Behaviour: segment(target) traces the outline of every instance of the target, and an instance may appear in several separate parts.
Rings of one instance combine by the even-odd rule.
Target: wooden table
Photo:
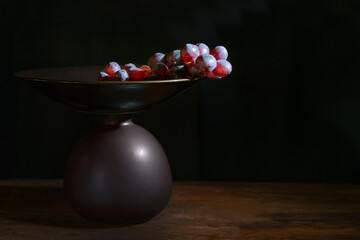
[[[132,239],[139,240],[157,240],[161,239],[178,240],[194,239],[198,240],[233,239],[249,240],[270,239],[281,240],[285,239],[312,240],[356,240],[360,239],[360,185],[350,184],[307,184],[285,183],[254,183],[232,182],[175,182],[173,195],[167,208],[158,216],[146,223],[126,226],[122,225],[108,225],[87,221],[76,215],[70,208],[64,198],[61,180],[0,181],[0,240],[73,240],[77,239],[98,240]]]

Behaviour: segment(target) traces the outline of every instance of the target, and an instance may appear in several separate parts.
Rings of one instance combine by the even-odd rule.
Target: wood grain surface
[[[194,239],[198,240],[233,239],[246,239],[257,240],[261,239],[330,240],[360,240],[360,185],[350,184],[308,184],[286,183],[253,183],[231,182],[175,182],[173,193],[170,203],[162,213],[150,221],[142,224],[132,225],[107,225],[88,221],[77,216],[71,209],[64,198],[61,180],[35,180],[21,181],[14,180],[10,181],[0,181],[0,240],[72,240],[83,239],[90,240],[141,239],[157,240],[161,239],[180,240]]]

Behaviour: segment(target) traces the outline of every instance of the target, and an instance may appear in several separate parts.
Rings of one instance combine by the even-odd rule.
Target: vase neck
[[[117,115],[113,116],[108,116],[104,118],[103,119],[100,125],[104,127],[117,127],[120,125],[127,125],[132,122],[131,119],[131,115]]]

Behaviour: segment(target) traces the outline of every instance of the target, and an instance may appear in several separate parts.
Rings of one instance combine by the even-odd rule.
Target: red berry
[[[166,57],[168,67],[170,67],[170,68],[175,64],[180,62],[181,60],[181,54],[180,50],[175,50],[171,52],[167,55],[167,59]]]
[[[196,45],[190,44],[186,44],[181,50],[181,56],[184,63],[191,63],[195,61],[198,56],[200,56],[200,52],[198,47]]]
[[[218,60],[217,63],[217,65],[213,72],[216,76],[220,77],[224,77],[230,74],[232,70],[232,66],[231,63],[226,60]]]
[[[216,68],[217,64],[215,57],[209,54],[205,54],[198,57],[195,62],[195,66],[201,73],[205,73],[205,74],[212,71]]]
[[[186,65],[178,64],[178,63],[174,65],[171,72],[171,77],[176,78],[185,78],[187,74],[187,69]]]
[[[145,78],[148,78],[152,73],[152,72],[151,68],[147,65],[143,65],[140,67],[139,68],[145,71]]]
[[[106,66],[106,73],[110,75],[110,77],[113,77],[116,71],[119,71],[121,69],[119,64],[116,62],[109,62]]]
[[[214,71],[207,73],[206,76],[211,79],[220,79],[221,77],[216,76],[214,73]]]
[[[144,80],[146,75],[145,71],[139,68],[135,68],[137,67],[133,68],[130,68],[128,71],[129,78],[130,80],[139,81]]]
[[[208,46],[206,44],[202,43],[198,43],[195,45],[199,48],[200,54],[200,55],[207,54],[209,54],[210,51]]]
[[[170,77],[169,76],[169,70],[166,64],[162,63],[163,62],[159,62],[155,64],[154,65],[152,69],[152,70],[154,74],[157,78],[162,78],[162,79]]]
[[[205,74],[201,72],[196,68],[195,64],[189,64],[188,66],[187,64],[188,72],[189,77],[194,78],[203,77]]]
[[[116,81],[127,81],[129,80],[129,76],[126,70],[122,69],[118,71],[114,74],[113,80]]]
[[[133,68],[137,67],[132,63],[129,63],[124,65],[123,64],[122,69],[123,69],[127,71],[131,68],[135,67]]]
[[[112,81],[112,79],[109,74],[108,74],[104,72],[100,72],[99,77],[99,81]]]
[[[226,60],[228,56],[228,53],[225,47],[221,46],[218,46],[213,49],[212,48],[211,55],[212,55],[217,59],[215,60],[219,60],[221,59]]]
[[[207,77],[211,79],[220,79],[222,78],[217,76],[213,73],[215,72],[209,72],[208,74],[207,72]]]
[[[166,61],[165,54],[161,53],[157,52],[159,53],[156,53],[149,58],[148,61],[148,65],[152,68],[154,65],[155,64],[158,62],[166,63],[164,62]]]

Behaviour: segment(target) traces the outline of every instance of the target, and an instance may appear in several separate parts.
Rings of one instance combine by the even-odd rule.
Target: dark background
[[[149,56],[156,52],[166,52],[180,48],[186,43],[204,42],[212,48],[221,44],[228,49],[233,69],[232,75],[218,81],[206,80],[179,96],[135,116],[134,121],[147,129],[156,136],[166,150],[175,179],[188,180],[294,181],[299,182],[360,182],[360,17],[359,1],[344,0],[330,1],[263,0],[175,1],[171,0],[151,1],[89,1],[84,2],[70,1],[4,1],[0,4],[1,18],[0,49],[1,53],[0,104],[1,109],[0,132],[0,178],[62,178],[67,159],[73,146],[82,135],[99,121],[98,117],[79,113],[70,107],[51,101],[25,83],[12,78],[13,72],[36,68],[73,66],[104,65],[112,59],[122,64],[130,62],[146,63]]]

